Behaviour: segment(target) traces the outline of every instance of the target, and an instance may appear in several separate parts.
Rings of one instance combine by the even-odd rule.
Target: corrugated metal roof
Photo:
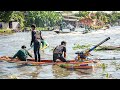
[[[63,15],[63,17],[73,18],[77,19],[81,19],[80,18],[75,16]]]
[[[70,21],[78,21],[80,20],[74,19],[68,19],[64,18],[63,20]]]

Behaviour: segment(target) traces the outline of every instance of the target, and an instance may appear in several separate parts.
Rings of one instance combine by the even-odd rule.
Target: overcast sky
[[[111,13],[113,11],[101,11],[107,13]],[[71,11],[74,13],[78,13],[80,11]],[[96,11],[88,11],[91,12],[98,12]],[[61,11],[55,11],[58,12],[63,12]],[[120,11],[116,11],[119,12],[120,14]]]
[[[105,11],[103,12],[109,13],[113,12],[111,11]],[[78,11],[71,11],[74,13],[80,12]],[[92,12],[97,12],[95,11],[89,11]]]
[[[113,11],[104,11],[102,12],[110,13]],[[71,11],[74,13],[80,12],[78,11]],[[89,11],[92,12],[97,12],[95,11]],[[119,12],[120,12],[120,11],[116,11]]]

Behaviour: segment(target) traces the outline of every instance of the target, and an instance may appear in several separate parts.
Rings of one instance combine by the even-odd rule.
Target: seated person
[[[53,60],[55,63],[57,59],[59,59],[63,62],[67,62],[65,58],[66,58],[66,43],[67,42],[63,41],[62,40],[61,45],[57,46],[53,51]],[[63,54],[64,52],[64,56],[63,58]]]
[[[24,44],[21,48],[12,58],[13,59],[17,57],[22,61],[27,61],[28,54],[31,58],[33,56],[26,50],[26,46]]]

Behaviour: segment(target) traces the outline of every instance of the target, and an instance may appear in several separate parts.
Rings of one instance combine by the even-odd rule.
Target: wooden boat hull
[[[91,69],[95,66],[92,65],[92,62],[87,63],[85,62],[79,63],[79,62],[75,64],[68,63],[66,64],[59,64],[60,67],[68,69]],[[89,64],[90,64],[90,65],[89,66]]]
[[[59,61],[53,62],[53,60],[41,60],[41,62],[35,62],[35,60],[33,59],[27,59],[27,61],[21,61],[18,59],[11,59],[8,57],[2,56],[4,57],[0,57],[0,60],[10,62],[8,63],[13,63],[22,64],[35,66],[33,65],[37,66],[38,65],[51,65],[49,64],[53,65],[57,65],[61,67],[63,64],[67,66],[63,68],[72,69],[70,68],[79,69],[89,69],[93,68],[93,66],[88,64],[97,63],[97,61],[96,60],[92,60],[81,62],[77,62],[74,60],[69,60],[69,62],[65,62]]]
[[[47,60],[43,59],[39,62],[35,62],[35,59],[27,59],[27,61],[20,61],[20,60],[16,58],[17,59],[11,59],[10,57],[6,56],[2,56],[1,58],[0,56],[0,61],[6,61],[12,63],[21,63],[22,65],[22,63],[26,64],[24,63],[29,64],[37,65],[46,64],[51,64],[62,63],[66,63],[61,61],[60,60],[55,62],[52,61],[54,60],[49,60],[45,59]],[[68,62],[75,62],[75,60],[71,60]]]

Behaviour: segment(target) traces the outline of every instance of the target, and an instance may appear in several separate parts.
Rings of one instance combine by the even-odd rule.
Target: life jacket
[[[34,34],[35,40],[36,44],[37,42],[41,42],[41,38],[40,31],[35,31],[35,36]]]
[[[36,31],[35,37],[36,39],[40,39],[41,37],[40,36],[40,32],[38,31]]]
[[[55,48],[53,53],[55,53],[62,54],[63,52],[63,48],[66,46],[62,45],[60,45]]]

